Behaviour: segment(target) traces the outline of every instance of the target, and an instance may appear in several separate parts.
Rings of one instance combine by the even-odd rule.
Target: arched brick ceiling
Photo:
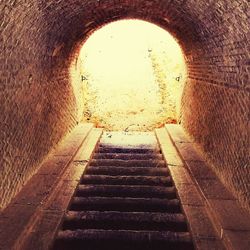
[[[241,41],[243,40],[247,41],[248,18],[247,11],[249,5],[247,0],[234,1],[228,5],[228,0],[223,0],[217,1],[213,0],[207,1],[185,0],[133,0],[122,0],[118,1],[112,0],[100,0],[84,1],[80,0],[60,1],[14,1],[10,0],[5,3],[2,3],[6,18],[3,23],[4,42],[9,43],[5,51],[9,54],[9,52],[20,47],[23,49],[23,53],[28,53],[36,57],[35,53],[40,54],[39,62],[42,62],[40,66],[45,70],[51,70],[51,65],[56,65],[55,60],[48,59],[48,56],[54,55],[55,51],[63,53],[66,60],[68,53],[73,51],[77,52],[76,47],[79,47],[82,41],[96,29],[109,22],[120,19],[129,18],[136,18],[146,20],[159,25],[169,31],[181,44],[187,56],[192,52],[192,57],[202,55],[205,50],[214,46],[218,46],[218,54],[221,46],[226,39]],[[8,33],[8,29],[19,33],[15,34],[16,40]],[[26,57],[25,55],[19,57]]]
[[[3,197],[0,207],[4,207],[36,171],[41,161],[58,142],[76,123],[77,107],[69,76],[69,66],[76,57],[83,42],[93,31],[112,21],[127,18],[143,19],[159,25],[173,34],[182,46],[187,60],[189,76],[183,96],[183,125],[187,131],[201,147],[213,165],[215,171],[240,200],[244,206],[249,208],[249,175],[245,166],[248,160],[247,156],[249,108],[249,4],[248,0],[101,0],[7,0],[0,3],[1,17],[1,81],[0,104],[1,137],[0,144],[0,196]]]
[[[43,16],[47,18],[45,21],[50,28],[49,34],[53,34],[53,39],[50,35],[48,39],[50,43],[59,44],[65,44],[67,48],[71,48],[89,35],[96,29],[107,23],[120,19],[133,18],[145,20],[159,25],[167,30],[178,39],[182,46],[187,47],[197,41],[201,40],[201,36],[204,36],[199,31],[201,30],[206,31],[206,25],[199,15],[200,12],[211,12],[211,15],[217,15],[210,10],[210,5],[206,3],[201,4],[196,1],[192,1],[192,3],[188,3],[188,1],[164,1],[160,0],[148,1],[103,1],[68,1],[60,4],[56,3],[47,3],[47,8],[45,5]],[[194,11],[197,7],[198,10]]]

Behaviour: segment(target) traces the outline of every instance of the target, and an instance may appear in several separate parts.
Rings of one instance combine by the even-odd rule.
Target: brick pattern
[[[247,145],[246,129],[249,112],[248,102],[249,98],[249,42],[247,35],[249,30],[247,10],[249,6],[248,0],[213,0],[207,1],[185,0],[85,0],[51,1],[5,0],[0,6],[3,17],[1,25],[1,75],[0,98],[0,191],[0,208],[4,208],[27,181],[37,170],[40,162],[68,131],[72,129],[77,122],[77,103],[69,77],[69,67],[76,58],[82,44],[93,31],[111,21],[126,18],[138,18],[155,23],[171,32],[180,43],[185,53],[189,72],[189,79],[186,85],[182,108],[183,125],[192,137],[199,142],[213,164],[216,171],[229,188],[237,195],[245,206],[249,208],[249,168],[245,153]]]
[[[235,89],[197,83],[190,83],[186,89],[184,97],[183,118],[183,125],[189,133],[199,145],[213,168],[222,181],[249,210],[250,195],[248,191],[250,189],[249,158],[249,99],[249,92]],[[190,96],[196,97],[190,100]]]
[[[249,4],[245,1],[234,1],[226,6],[226,1],[218,1],[212,5],[219,7],[213,14],[212,7],[204,13],[202,18],[206,25],[206,29],[203,30],[204,36],[201,42],[202,47],[196,48],[195,43],[187,56],[189,79],[185,87],[182,103],[182,123],[189,135],[198,143],[207,159],[212,164],[213,168],[222,181],[234,194],[241,202],[244,207],[250,211],[249,201],[250,199],[249,189],[250,191],[249,140],[249,117],[250,113],[249,106],[250,95],[249,90],[249,40],[247,40],[247,34],[249,30],[247,11]]]

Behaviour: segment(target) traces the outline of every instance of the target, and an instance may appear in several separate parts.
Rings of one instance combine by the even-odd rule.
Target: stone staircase
[[[129,144],[124,145],[119,143],[105,143],[108,134],[104,134],[96,151],[85,172],[80,181],[56,236],[53,247],[54,250],[73,250],[77,249],[94,250],[118,250],[139,250],[194,249],[193,243],[184,214],[183,214],[176,190],[163,157],[157,144],[137,144],[133,145]]]

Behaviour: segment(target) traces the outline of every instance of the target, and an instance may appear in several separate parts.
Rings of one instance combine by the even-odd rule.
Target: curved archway
[[[185,60],[181,48],[174,38],[167,32],[159,27],[150,23],[140,20],[121,20],[107,25],[93,33],[83,45],[78,56],[71,67],[71,80],[78,104],[78,117],[83,116],[82,121],[93,122],[98,126],[103,127],[108,130],[125,130],[129,131],[134,130],[147,131],[162,126],[166,123],[178,123],[180,112],[180,103],[184,84],[186,80],[186,69]]]

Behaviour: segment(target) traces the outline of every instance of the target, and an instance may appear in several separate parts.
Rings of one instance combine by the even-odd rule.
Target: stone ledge
[[[225,249],[223,245],[222,241],[219,235],[210,219],[205,207],[205,200],[199,191],[191,175],[188,170],[183,163],[177,150],[174,145],[171,141],[167,132],[165,128],[160,129],[156,129],[156,135],[160,145],[164,157],[168,164],[168,157],[173,155],[177,162],[181,162],[181,164],[168,166],[170,171],[170,174],[173,179],[177,189],[177,192],[181,202],[183,210],[187,218],[194,242],[195,246],[197,250],[209,250],[213,249],[217,250],[221,250]],[[183,141],[184,136],[181,137],[176,135],[176,138],[182,138]],[[169,148],[171,153],[169,153]]]
[[[187,139],[188,138],[180,125],[167,125],[165,126],[167,133],[163,139],[169,141],[169,137],[170,137],[184,164],[190,174],[191,178],[199,191],[205,202],[204,206],[216,230],[219,235],[219,239],[222,240],[227,249],[242,250],[246,250],[250,249],[249,239],[250,229],[250,215],[245,210],[241,208],[237,201],[233,196],[223,185],[204,159],[198,153],[195,148],[195,144]],[[218,249],[218,239],[215,241],[207,240],[197,241],[196,243],[204,247],[203,249]]]
[[[99,140],[102,134],[102,129],[93,128],[84,141],[77,153],[74,157],[72,162],[69,165],[66,170],[60,178],[60,180],[53,190],[45,204],[41,208],[39,216],[35,222],[31,225],[33,233],[31,234],[26,234],[19,245],[22,246],[22,250],[38,249],[49,249],[53,243],[54,236],[60,224],[65,212],[66,211],[80,179],[88,165],[89,160],[92,156]],[[42,235],[42,239],[38,240],[37,239]],[[48,226],[49,230],[47,231]]]
[[[184,133],[183,132],[181,127],[175,124],[166,124],[165,126],[169,132],[170,134],[171,132],[171,137],[175,142],[184,143],[189,143],[193,141]]]
[[[156,131],[156,135],[161,148],[162,153],[164,158],[166,162],[169,166],[184,166],[184,165],[182,161],[179,156],[179,155],[170,138],[168,137],[170,136],[166,136],[166,130],[164,129],[157,129]],[[161,139],[162,137],[162,141]]]
[[[61,177],[70,164],[70,163],[80,147],[88,136],[93,127],[93,124],[80,124],[66,137],[61,141],[57,148],[53,150],[51,154],[47,158],[41,165],[38,171],[28,182],[12,201],[6,209],[1,212],[0,217],[0,249],[20,249],[20,245],[23,239],[32,231],[31,235],[33,235],[32,229],[35,222],[39,221],[41,214],[42,208],[48,201],[51,195],[54,191],[54,188],[58,183]]]

